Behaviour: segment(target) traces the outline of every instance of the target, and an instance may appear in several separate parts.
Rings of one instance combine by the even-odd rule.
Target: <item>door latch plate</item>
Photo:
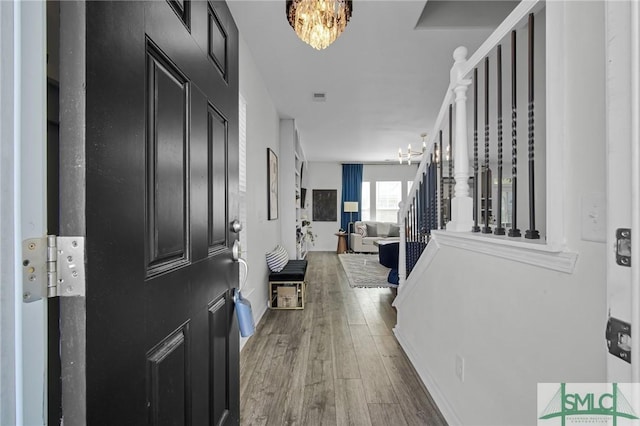
[[[620,228],[616,230],[616,261],[618,265],[629,267],[631,266],[631,229],[627,228]]]
[[[606,339],[609,353],[631,364],[631,324],[625,322],[615,318],[610,317],[607,323],[606,332]]]

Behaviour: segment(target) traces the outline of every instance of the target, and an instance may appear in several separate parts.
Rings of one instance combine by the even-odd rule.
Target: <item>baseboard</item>
[[[427,368],[426,363],[421,357],[418,351],[414,349],[409,340],[405,338],[401,331],[400,326],[397,325],[393,330],[394,334],[422,381],[446,421],[450,425],[461,425],[462,423],[458,416],[446,397],[441,390]]]
[[[254,316],[256,328],[268,309],[266,304],[265,303],[261,303],[263,304],[260,304],[260,309],[258,313],[258,310],[255,316]]]
[[[266,303],[256,303],[252,305],[252,309],[254,313],[254,320],[256,328],[262,319],[267,310],[267,306]],[[251,337],[244,338],[240,337],[240,345],[239,350],[241,351],[247,342]],[[246,298],[253,293],[253,290],[250,290]]]

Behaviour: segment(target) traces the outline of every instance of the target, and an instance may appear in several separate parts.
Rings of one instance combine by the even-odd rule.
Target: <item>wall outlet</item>
[[[456,375],[461,382],[464,382],[465,364],[464,358],[460,355],[456,355],[456,360],[455,367]]]

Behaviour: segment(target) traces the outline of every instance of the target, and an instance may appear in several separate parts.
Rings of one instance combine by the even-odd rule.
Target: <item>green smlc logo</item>
[[[617,419],[620,418],[635,420],[639,419],[627,399],[619,389],[617,384],[613,382],[611,394],[607,392],[601,393],[567,393],[565,383],[561,383],[559,388],[539,418],[541,420],[545,420],[553,418],[560,417],[562,426],[565,426],[566,417],[577,416],[607,416],[612,417],[612,422],[613,426],[617,426]]]

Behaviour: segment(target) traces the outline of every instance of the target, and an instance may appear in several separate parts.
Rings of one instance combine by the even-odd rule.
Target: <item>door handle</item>
[[[236,240],[233,245],[232,248],[232,256],[233,260],[237,262],[240,259],[242,252],[240,241]]]
[[[239,233],[242,229],[243,228],[241,223],[238,219],[234,219],[231,224],[230,228],[232,232],[237,233]]]
[[[238,261],[237,261],[240,267],[239,274],[239,284],[238,288],[241,290],[244,286],[247,280],[248,276],[248,265],[245,259],[239,257]]]

